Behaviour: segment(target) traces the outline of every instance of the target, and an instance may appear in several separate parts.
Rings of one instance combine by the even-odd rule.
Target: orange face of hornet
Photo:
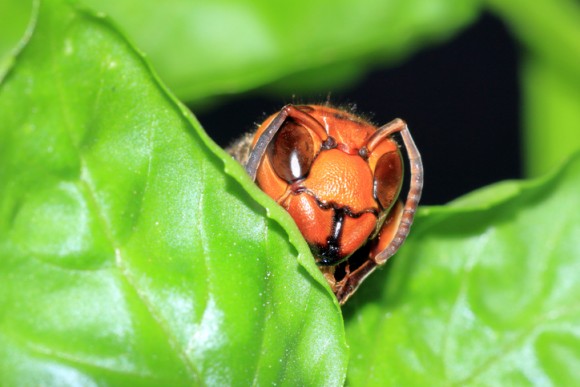
[[[401,245],[409,230],[422,189],[422,167],[420,157],[404,122],[398,119],[378,129],[353,113],[327,106],[315,105],[292,106],[288,104],[278,113],[269,117],[258,129],[253,140],[253,147],[246,168],[262,189],[290,213],[311,248],[318,264],[342,305],[375,267],[384,263]],[[392,136],[399,132],[405,144],[411,167],[411,182],[405,206],[398,200],[404,176],[403,158],[398,143]],[[349,262],[349,258],[365,244],[368,248],[368,256],[361,262]]]

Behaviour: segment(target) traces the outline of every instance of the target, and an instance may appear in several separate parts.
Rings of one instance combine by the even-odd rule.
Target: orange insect
[[[362,281],[378,266],[382,265],[397,251],[408,235],[421,194],[423,182],[423,170],[420,155],[404,121],[398,119],[378,128],[348,111],[321,105],[288,105],[262,123],[246,148],[248,152],[246,170],[262,189],[290,213],[311,248],[313,255],[341,305],[354,293]],[[411,172],[408,194],[404,206],[399,199],[404,173],[403,159],[398,142],[393,137],[398,132],[405,145]],[[363,246],[367,247],[365,255],[355,254]]]

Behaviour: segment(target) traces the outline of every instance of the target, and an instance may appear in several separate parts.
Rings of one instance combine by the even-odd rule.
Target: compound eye
[[[379,202],[383,209],[389,209],[398,196],[401,188],[403,176],[403,166],[401,156],[399,152],[388,152],[379,158],[376,165],[374,173],[374,197]]]
[[[274,170],[279,177],[290,183],[302,178],[308,173],[315,156],[314,145],[314,141],[308,129],[294,122],[289,120],[284,125],[276,135],[268,148],[268,156]]]

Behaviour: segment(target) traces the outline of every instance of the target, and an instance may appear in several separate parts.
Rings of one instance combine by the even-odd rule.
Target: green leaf
[[[580,70],[577,82],[571,79],[548,61],[530,56],[523,61],[522,71],[523,95],[523,116],[526,133],[524,137],[526,168],[527,176],[538,176],[560,164],[572,154],[580,149],[580,88]]]
[[[12,59],[12,52],[16,49],[17,43],[21,40],[25,33],[26,27],[30,18],[32,9],[32,1],[26,0],[21,1],[11,0],[0,1],[0,16],[3,20],[0,24],[0,81],[5,69],[10,63]]]
[[[229,385],[233,384],[342,385],[345,376],[347,356],[341,313],[334,298],[290,218],[252,185],[241,167],[209,140],[191,114],[166,91],[145,61],[105,18],[72,8],[58,0],[42,1],[32,38],[19,54],[0,88],[0,385],[135,385]]]
[[[364,0],[356,2],[331,0],[318,1],[298,0],[290,4],[266,0],[239,1],[233,0],[211,1],[176,0],[164,3],[129,0],[84,0],[86,4],[96,10],[110,14],[149,57],[162,78],[179,97],[191,102],[218,95],[236,93],[268,84],[288,76],[300,74],[280,88],[296,93],[302,90],[327,90],[358,75],[368,63],[397,60],[429,42],[438,42],[452,35],[475,19],[479,12],[479,0]]]
[[[272,91],[286,93],[326,93],[359,78],[371,64],[395,62],[426,45],[440,42],[452,36],[475,20],[479,13],[481,0],[362,0],[357,2],[328,0],[314,2],[305,0],[294,1],[291,5],[264,0],[239,1],[231,0],[211,1],[173,0],[165,3],[130,0],[80,0],[92,9],[109,14],[151,59],[162,78],[179,97],[195,103],[222,94],[238,93],[257,87],[266,86]],[[17,42],[23,31],[23,19],[18,23],[0,23],[0,57]],[[33,0],[3,0],[5,13],[10,21],[18,19],[11,14],[18,14],[21,20]]]
[[[418,218],[411,237],[388,269],[373,275],[345,311],[347,337],[351,347],[351,361],[347,380],[350,385],[578,385],[580,381],[580,303],[579,299],[580,247],[577,239],[580,234],[580,202],[577,195],[580,182],[580,154],[562,170],[542,180],[522,183],[504,183],[498,187],[492,187],[448,207],[425,209]]]
[[[551,66],[557,68],[560,73],[565,75],[571,80],[580,81],[580,29],[580,4],[574,0],[538,0],[532,3],[525,0],[487,0],[490,8],[506,21],[511,29],[533,54],[545,61],[549,62]]]
[[[502,17],[527,50],[522,62],[523,110],[524,130],[523,137],[525,168],[528,176],[539,176],[559,165],[572,154],[580,149],[580,72],[580,3],[573,0],[539,0],[532,3],[524,0],[487,0],[492,10]]]

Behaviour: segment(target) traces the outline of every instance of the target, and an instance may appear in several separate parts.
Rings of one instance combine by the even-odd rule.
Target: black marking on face
[[[346,212],[343,208],[335,208],[333,211],[333,219],[331,233],[326,242],[327,242],[325,246],[311,246],[312,250],[320,260],[319,265],[330,266],[338,264],[346,258],[341,252],[340,243],[344,227],[344,223]]]
[[[332,266],[337,265],[349,258],[343,254],[340,247],[344,228],[345,216],[356,219],[366,213],[370,213],[374,215],[378,218],[379,212],[377,209],[371,208],[358,212],[353,212],[349,206],[342,206],[332,201],[326,202],[321,200],[310,190],[300,184],[296,184],[291,191],[295,195],[304,193],[314,198],[319,208],[324,211],[330,210],[333,211],[332,225],[330,234],[327,238],[325,245],[321,244],[309,244],[312,252],[317,259],[317,264],[323,266]]]

